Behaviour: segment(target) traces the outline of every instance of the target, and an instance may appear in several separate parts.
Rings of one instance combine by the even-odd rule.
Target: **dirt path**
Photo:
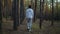
[[[51,21],[46,21],[44,20],[42,24],[42,29],[39,29],[39,20],[38,18],[34,24],[33,22],[32,31],[33,32],[28,32],[27,29],[25,19],[22,25],[21,23],[20,26],[19,26],[17,31],[14,31],[13,28],[13,21],[8,21],[4,23],[3,23],[2,27],[3,31],[3,34],[60,34],[60,23],[58,22],[54,22],[54,24],[55,25],[51,26]]]

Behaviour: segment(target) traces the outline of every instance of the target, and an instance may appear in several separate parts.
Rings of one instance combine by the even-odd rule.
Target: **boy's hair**
[[[31,5],[29,5],[28,8],[31,8]]]

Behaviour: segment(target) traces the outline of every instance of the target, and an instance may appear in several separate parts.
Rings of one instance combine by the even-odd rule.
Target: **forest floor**
[[[54,25],[52,27],[51,25],[51,21],[47,20],[48,21],[44,20],[42,23],[42,28],[40,30],[39,25],[39,19],[35,19],[37,20],[34,22],[33,21],[32,31],[30,32],[27,31],[26,20],[26,18],[23,22],[23,23],[18,26],[18,30],[16,31],[13,30],[13,20],[8,19],[10,20],[7,19],[7,22],[5,18],[3,18],[2,28],[2,32],[0,32],[0,34],[60,34],[60,21],[54,21]]]

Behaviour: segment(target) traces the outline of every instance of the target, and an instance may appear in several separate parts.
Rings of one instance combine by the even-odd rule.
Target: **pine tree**
[[[41,27],[43,21],[43,17],[44,5],[44,0],[40,0],[40,21],[39,26],[41,30]]]
[[[1,2],[3,1],[0,0],[0,32],[2,29],[2,13],[1,9],[2,7],[2,3]]]
[[[20,0],[20,23],[21,25],[23,21],[25,16],[24,15],[24,0]]]
[[[54,0],[51,0],[52,2],[51,1],[52,5],[52,21],[51,25],[53,25],[53,18],[54,6]]]
[[[35,0],[35,4],[34,11],[34,22],[36,20],[36,16],[37,4],[37,0]]]
[[[18,9],[19,0],[14,0],[13,2],[13,6],[12,10],[13,12],[12,11],[13,15],[13,21],[14,19],[13,28],[15,30],[17,30],[17,26],[19,25],[19,20]]]

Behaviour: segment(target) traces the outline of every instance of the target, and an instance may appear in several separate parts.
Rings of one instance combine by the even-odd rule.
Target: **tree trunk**
[[[20,23],[21,25],[23,21],[25,16],[24,15],[24,0],[20,0]]]
[[[57,16],[57,20],[59,20],[58,13],[58,0],[56,0],[56,8]]]
[[[4,0],[4,11],[5,9],[4,13],[4,17],[8,18],[6,16],[6,12],[7,4],[7,0]]]
[[[43,21],[43,17],[44,5],[44,0],[40,0],[40,28],[41,30],[41,26]]]
[[[46,0],[46,4],[45,8],[46,6],[45,11],[45,17],[46,21],[48,17],[48,11],[47,13],[48,9],[48,5],[47,2],[49,1]]]
[[[1,0],[0,1],[0,32],[2,29],[2,10],[1,12],[2,5]]]
[[[54,6],[54,0],[50,0],[52,1],[52,21],[51,25],[53,25],[53,18]]]
[[[37,0],[35,0],[35,4],[34,13],[34,23],[36,19],[36,12],[37,4]]]
[[[13,3],[13,19],[14,21],[13,26],[14,30],[17,30],[17,26],[19,25],[19,19],[18,10],[18,6],[19,0],[14,0]]]

